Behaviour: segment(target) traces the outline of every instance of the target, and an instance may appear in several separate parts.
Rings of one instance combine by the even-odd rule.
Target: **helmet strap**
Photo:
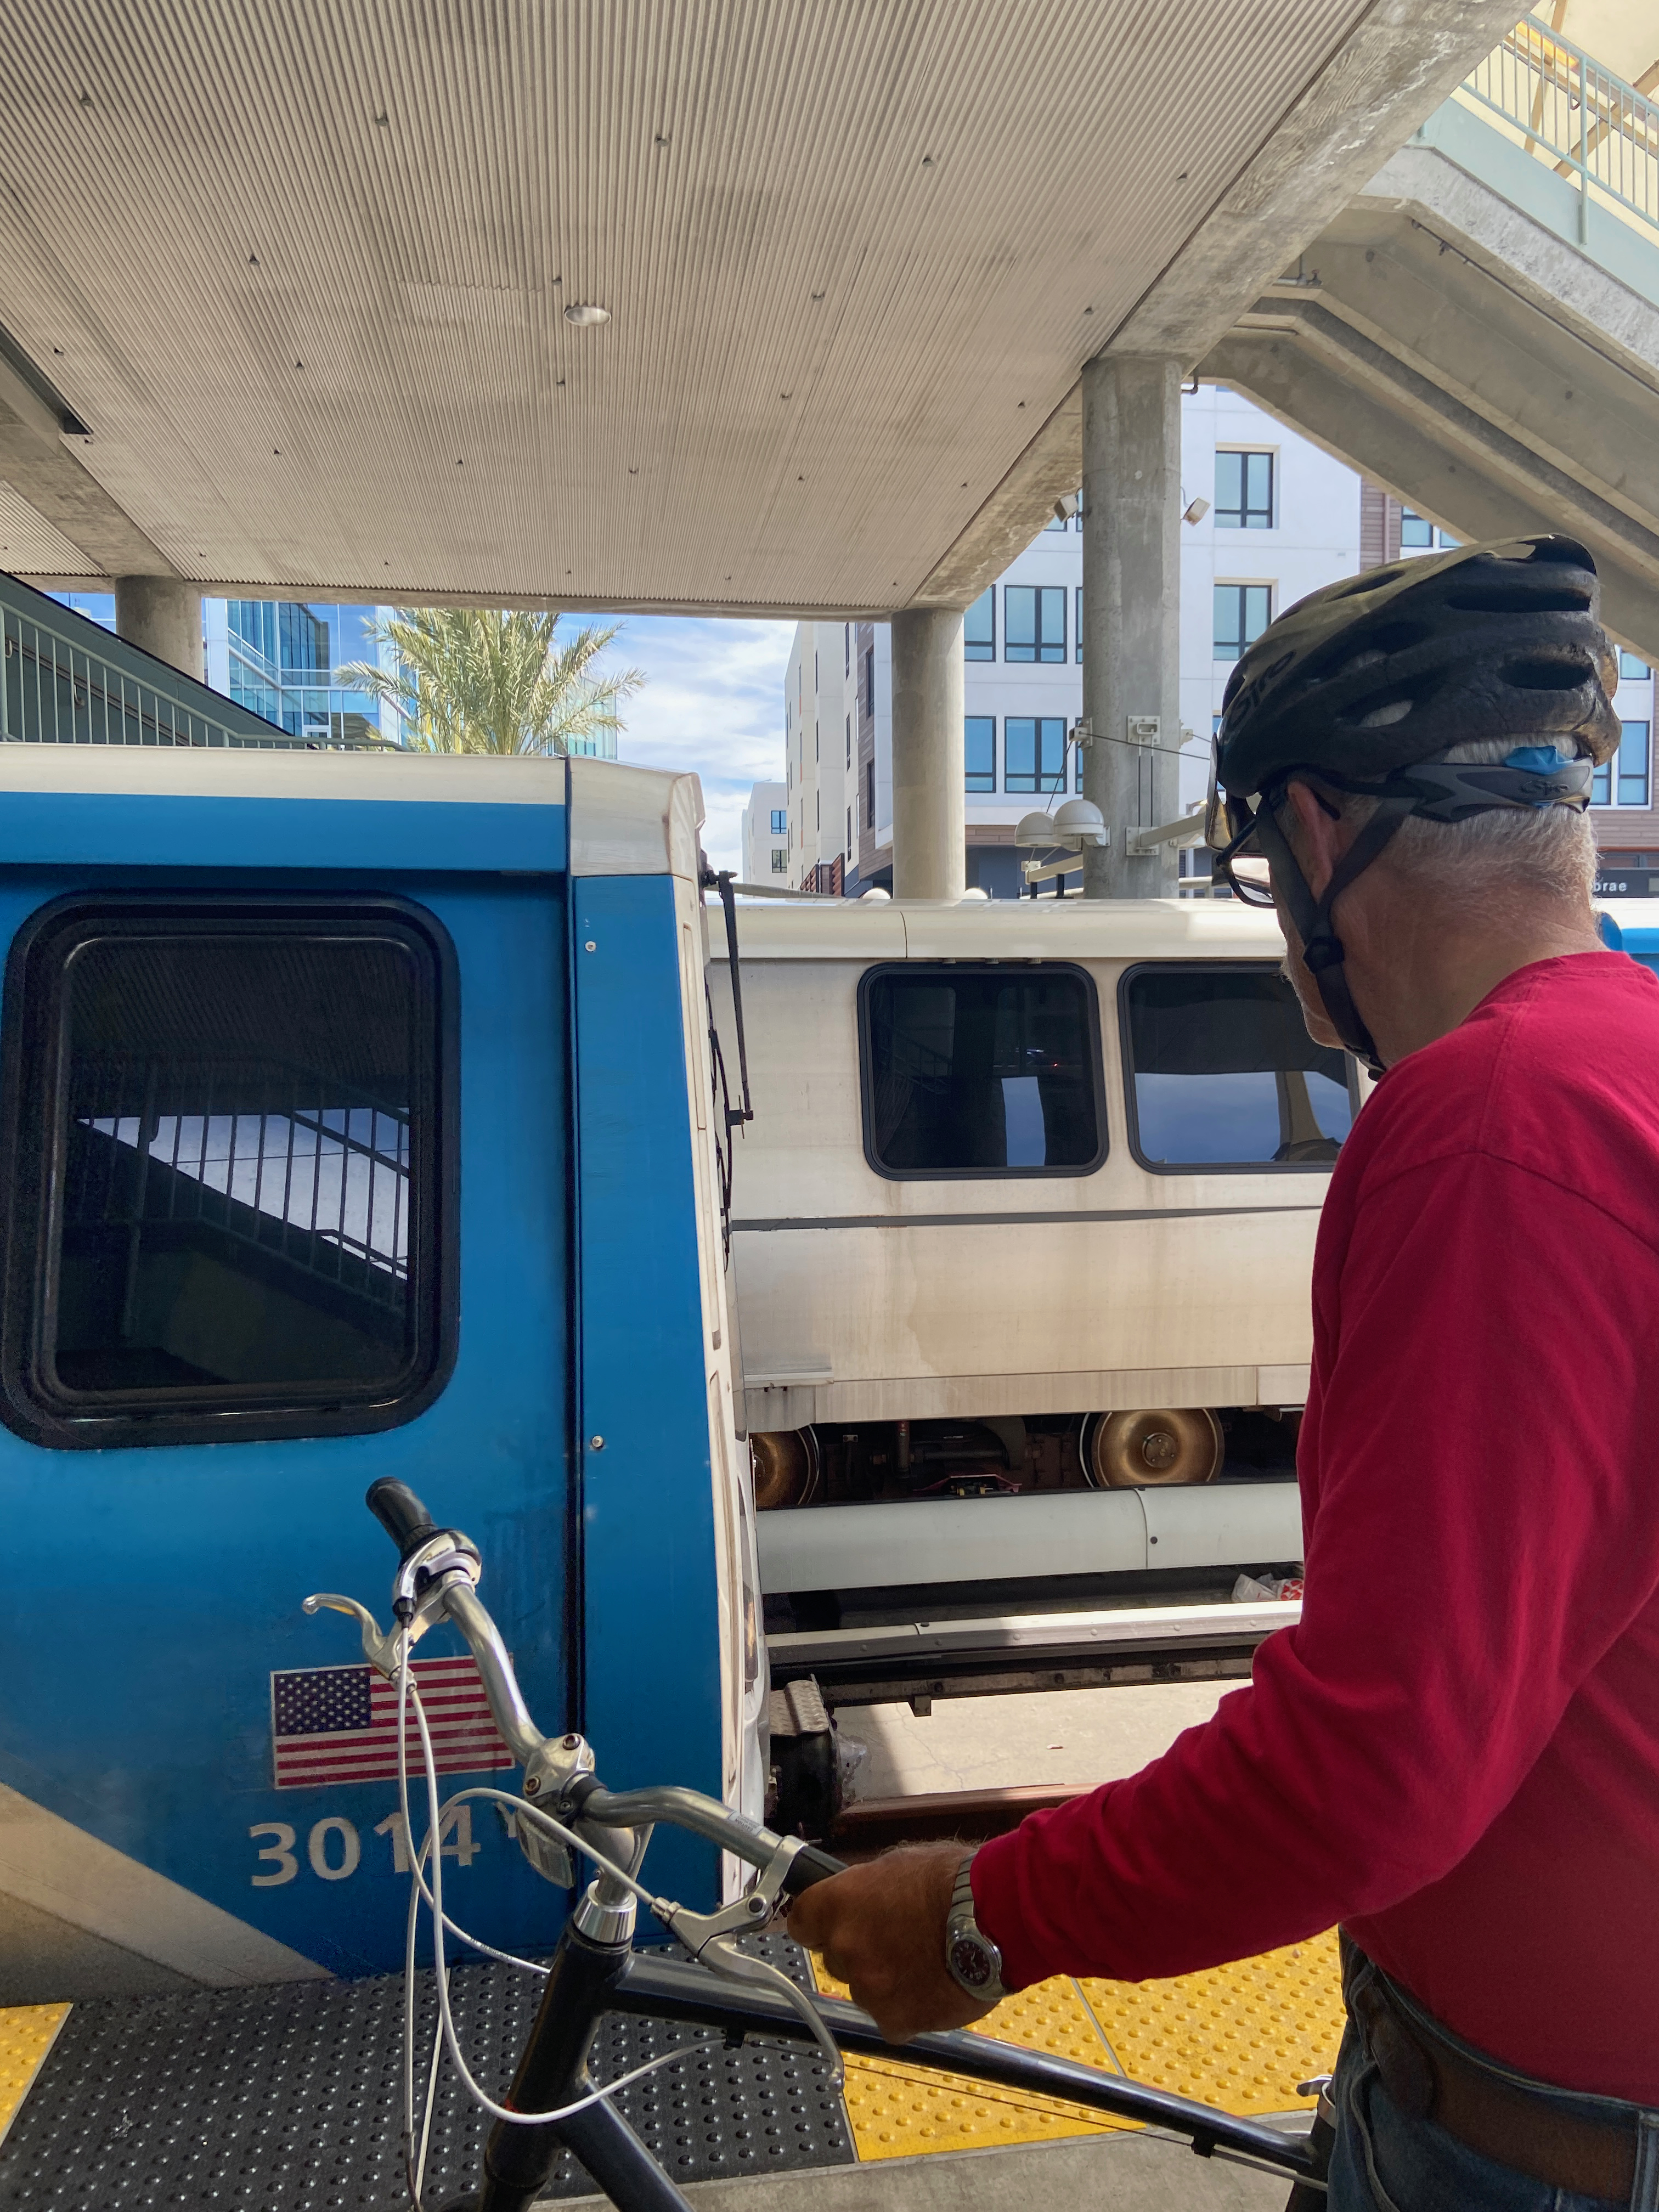
[[[1345,951],[1334,927],[1333,910],[1337,897],[1376,860],[1417,803],[1413,797],[1384,798],[1335,867],[1322,896],[1316,897],[1279,823],[1267,794],[1263,793],[1255,811],[1253,829],[1301,939],[1304,962],[1317,985],[1324,1007],[1345,1047],[1362,1060],[1374,1079],[1385,1073],[1374,1042],[1356,1006],[1345,970]]]

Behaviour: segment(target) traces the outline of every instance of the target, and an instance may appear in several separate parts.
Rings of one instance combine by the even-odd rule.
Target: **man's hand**
[[[968,1847],[958,1843],[897,1847],[880,1857],[812,1887],[793,1901],[788,1916],[789,1933],[822,1956],[828,1972],[849,1985],[853,1999],[872,2014],[886,2039],[899,2044],[927,2030],[959,2027],[984,2014],[992,2007],[975,1999],[954,1979],[945,1965],[945,1932],[954,1883]]]

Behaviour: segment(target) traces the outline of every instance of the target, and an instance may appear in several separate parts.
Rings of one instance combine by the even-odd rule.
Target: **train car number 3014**
[[[340,1815],[325,1815],[311,1825],[305,1839],[304,1856],[313,1875],[329,1883],[348,1879],[357,1872],[363,1856],[363,1841],[356,1825]],[[258,1868],[249,1876],[252,1887],[280,1887],[295,1879],[301,1871],[297,1829],[291,1824],[274,1820],[253,1824],[247,1833],[257,1846]],[[483,1846],[473,1839],[471,1806],[454,1808],[444,1820],[441,1844],[442,1856],[469,1868]],[[408,1834],[401,1811],[395,1809],[374,1826],[372,1833],[388,1838],[394,1875],[409,1875],[412,1864]]]

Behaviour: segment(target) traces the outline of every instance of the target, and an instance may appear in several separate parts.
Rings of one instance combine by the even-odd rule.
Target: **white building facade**
[[[742,812],[740,830],[741,880],[766,886],[776,884],[790,888],[787,798],[787,786],[780,782],[758,782],[752,787],[749,801]]]
[[[1182,811],[1202,799],[1225,686],[1240,654],[1272,620],[1307,593],[1361,569],[1456,542],[1237,392],[1205,386],[1182,399],[1182,507],[1206,510],[1182,526],[1181,668]],[[1018,896],[1023,885],[1013,829],[1025,814],[1082,787],[1079,758],[1067,735],[1081,712],[1082,521],[1053,521],[968,611],[964,625],[967,882],[997,897]],[[789,752],[790,884],[850,893],[891,883],[890,690],[886,625],[806,623],[799,626],[789,665],[785,739]],[[1644,662],[1622,653],[1617,705],[1626,733],[1619,760],[1597,775],[1594,811],[1606,868],[1633,890],[1659,890],[1659,817],[1653,786],[1654,677]],[[1203,851],[1182,855],[1182,871],[1207,872]]]

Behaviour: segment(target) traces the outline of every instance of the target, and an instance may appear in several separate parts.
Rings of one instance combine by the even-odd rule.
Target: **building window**
[[[1004,659],[1010,662],[1060,662],[1065,660],[1065,587],[1060,586],[1006,586],[1005,590],[1005,627]]]
[[[1004,727],[1004,791],[1010,793],[1056,793],[1064,789],[1065,725],[1063,717],[1007,717]]]
[[[1652,674],[1650,665],[1633,653],[1621,647],[1619,651],[1618,675],[1620,680],[1647,681]]]
[[[845,848],[847,858],[850,861],[853,856],[853,810],[849,805],[846,811],[846,832]]]
[[[995,760],[995,720],[994,716],[971,715],[965,718],[965,789],[969,793],[994,793],[996,788]]]
[[[909,964],[869,969],[860,983],[860,1006],[866,1153],[876,1172],[895,1179],[1083,1174],[1095,1169],[1105,1153],[1105,1132],[1097,1099],[1098,1018],[1093,982],[1084,971],[1067,965],[976,969],[966,963],[928,969]]]
[[[866,763],[865,799],[865,826],[873,833],[876,824],[876,782],[874,761],[872,757]]]
[[[1221,452],[1215,456],[1215,526],[1233,528],[1272,528],[1273,521],[1274,456],[1271,452]]]
[[[1650,805],[1650,723],[1645,720],[1626,720],[1621,724],[1621,738],[1617,758],[1617,805],[1645,808]],[[1613,804],[1613,763],[1604,763],[1595,769],[1592,782],[1591,804],[1603,806]]]
[[[1213,656],[1218,660],[1235,660],[1263,633],[1271,618],[1272,586],[1265,584],[1216,584],[1213,588]]]
[[[772,835],[778,836],[785,834],[787,827],[787,810],[773,809],[770,813],[770,828]]]
[[[23,949],[7,1048],[21,1093],[5,1149],[15,1178],[5,1342],[0,1362],[7,1422],[44,1444],[95,1447],[377,1431],[410,1419],[436,1394],[453,1356],[452,971],[447,944],[428,915],[392,900],[258,902],[83,901],[46,915]]]
[[[1434,528],[1428,520],[1408,508],[1402,508],[1401,520],[1401,544],[1402,550],[1432,549],[1434,543]]]
[[[1083,586],[1074,586],[1074,657],[1077,663],[1081,664],[1084,655],[1084,599]]]
[[[865,709],[867,715],[873,717],[875,711],[875,689],[874,648],[866,648],[864,657],[864,677]]]
[[[777,848],[771,852],[771,870],[775,874],[783,874],[787,872],[787,851],[782,848]]]
[[[1273,966],[1165,963],[1130,970],[1121,983],[1121,1012],[1132,1146],[1142,1164],[1157,1170],[1329,1167],[1348,1131],[1355,1109],[1350,1062],[1342,1052],[1312,1042],[1291,986]]]
[[[969,662],[991,662],[995,657],[994,618],[994,589],[990,586],[968,608],[964,616],[964,659]]]
[[[852,739],[851,716],[849,713],[845,719],[845,765],[850,768],[852,762]]]
[[[844,639],[844,676],[850,675],[851,661],[851,635],[852,626],[850,622],[843,624]]]

